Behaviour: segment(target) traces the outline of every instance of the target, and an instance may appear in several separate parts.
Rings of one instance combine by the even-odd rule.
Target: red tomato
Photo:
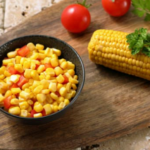
[[[75,33],[79,33],[85,30],[89,25],[91,21],[91,17],[89,12],[87,8],[80,4],[74,4],[70,5],[63,10],[61,17],[61,21],[64,27],[69,31]]]
[[[18,74],[19,73],[13,66],[9,66],[11,67],[8,67],[8,72],[11,74]]]
[[[37,70],[40,65],[36,64],[35,70]]]
[[[50,65],[52,64],[47,63],[43,65],[45,65],[45,70],[48,68],[54,68]]]
[[[35,110],[31,110],[31,117],[33,117],[33,115],[37,113]]]
[[[18,82],[17,83],[18,86],[21,87],[26,83],[29,81],[22,75],[21,75]]]
[[[127,12],[129,9],[131,5],[131,0],[102,0],[102,3],[103,7],[107,13],[108,13],[112,16],[113,16],[117,17],[122,16],[127,13]]]
[[[63,75],[64,79],[63,85],[64,84],[68,83],[68,81],[69,81],[67,76]]]
[[[18,55],[23,57],[27,56],[30,51],[30,50],[27,46],[26,44],[25,46],[24,46],[17,51],[17,53]]]
[[[42,116],[46,116],[46,113],[44,108],[41,112],[42,114]]]
[[[4,107],[7,109],[9,109],[11,106],[10,100],[13,98],[10,96],[5,99],[4,100]]]
[[[10,89],[13,88],[18,88],[18,85],[15,83],[13,83],[10,88]]]

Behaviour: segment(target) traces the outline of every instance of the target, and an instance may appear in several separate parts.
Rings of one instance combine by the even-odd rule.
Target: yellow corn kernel
[[[71,92],[73,98],[75,96],[76,92],[77,91],[73,90]]]
[[[48,48],[46,48],[45,53],[46,56],[51,56],[53,53],[52,49]]]
[[[31,85],[33,85],[34,80],[33,79],[29,79],[29,82],[27,82]]]
[[[66,61],[65,61],[61,63],[60,66],[62,69],[67,69],[67,67],[68,65]]]
[[[45,66],[44,65],[40,65],[37,70],[38,73],[40,73],[44,71],[45,70]]]
[[[15,62],[16,64],[20,64],[21,58],[21,56],[16,56],[15,58]]]
[[[66,62],[66,59],[62,58],[63,59],[59,59],[59,64],[62,64],[62,62]]]
[[[26,69],[24,73],[25,78],[29,78],[27,79],[31,78],[31,74],[32,70],[30,69]]]
[[[72,77],[67,71],[64,75],[69,78]]]
[[[51,77],[48,73],[45,78],[46,80],[50,80],[51,78]]]
[[[65,107],[65,103],[63,102],[61,102],[58,107],[59,110],[61,110]]]
[[[46,75],[44,74],[42,74],[39,76],[40,80],[46,79]]]
[[[1,67],[0,68],[0,74],[3,74],[5,70],[5,67],[3,66]]]
[[[67,72],[73,77],[75,75],[75,71],[73,69],[69,69]]]
[[[77,80],[78,78],[77,74],[76,76],[75,74],[73,78]]]
[[[20,115],[21,110],[20,109],[18,106],[12,106],[14,107],[10,107],[8,111],[10,114],[16,115]]]
[[[57,112],[59,110],[57,105],[52,105],[51,108],[52,106],[52,111],[55,112]]]
[[[36,70],[32,70],[31,73],[31,77],[35,80],[39,80],[39,76],[37,71]]]
[[[76,84],[71,84],[71,87],[75,90],[77,90],[77,88]]]
[[[72,62],[68,61],[67,62],[67,69],[75,69],[75,66]]]
[[[58,83],[57,86],[57,87],[58,92],[60,88],[63,87],[63,84]]]
[[[32,116],[35,118],[37,118],[42,117],[42,113],[37,113]]]
[[[37,94],[41,92],[43,89],[43,85],[40,85],[36,87],[33,92]]]
[[[41,93],[45,94],[49,94],[50,90],[49,89],[45,89],[41,91],[43,92]]]
[[[23,91],[24,90],[27,88],[29,88],[30,84],[29,83],[25,83],[22,87]]]
[[[23,117],[28,117],[28,111],[26,110],[21,110],[20,116]]]
[[[11,81],[15,83],[17,83],[19,80],[20,79],[20,75],[11,75],[10,77],[10,81]]]
[[[51,62],[52,67],[56,67],[60,64],[59,63],[57,58],[53,58],[52,57]]]
[[[42,107],[45,109],[46,115],[48,115],[52,113],[52,108],[50,104],[46,104]]]
[[[47,68],[46,70],[46,74],[49,74],[51,76],[55,76],[55,72],[53,68]]]
[[[17,54],[17,52],[16,51],[12,51],[12,52],[7,53],[8,58],[14,58]]]
[[[40,81],[41,85],[43,85],[44,90],[45,89],[48,89],[49,85],[49,82],[46,80],[44,79]]]
[[[39,53],[38,59],[39,58],[40,59],[44,59],[45,58],[45,54]]]
[[[55,67],[55,69],[54,70],[56,75],[59,76],[57,75],[63,74],[63,70],[59,67]]]
[[[29,69],[30,67],[30,61],[25,61],[23,64],[23,69]]]
[[[50,92],[56,92],[57,88],[56,83],[51,82],[49,85],[49,88]]]
[[[65,95],[65,99],[69,99],[69,101],[72,97],[72,93],[68,93]]]
[[[52,104],[54,101],[51,97],[50,95],[46,95],[47,97],[46,101],[50,104]]]
[[[61,54],[61,51],[57,49],[53,49],[55,48],[51,49],[54,51],[52,52],[58,56],[62,55]]]
[[[0,76],[0,80],[3,80],[5,77],[2,73]]]
[[[37,100],[41,103],[43,103],[46,99],[46,95],[41,93],[42,94],[37,94]]]
[[[31,62],[30,68],[33,70],[36,68],[36,63],[32,61]]]
[[[66,106],[71,102],[67,99],[64,100],[65,106]]]
[[[14,66],[14,63],[8,63],[7,67],[8,66]]]
[[[60,75],[56,77],[57,82],[59,83],[63,83],[64,82],[64,78],[63,75],[60,74]]]
[[[32,108],[29,104],[28,110],[27,108],[28,113],[32,111]]]
[[[39,50],[38,49],[39,53],[45,54],[45,51],[43,50]]]
[[[22,57],[21,56],[20,63],[22,66],[24,62],[28,60],[26,59],[28,58]]]
[[[20,64],[15,64],[15,68],[18,72],[22,73],[24,71],[22,65]]]
[[[7,90],[9,86],[8,87],[7,83],[3,82],[0,82],[0,88],[6,90]]]
[[[26,101],[26,99],[19,96],[18,98],[20,103],[21,102]]]
[[[29,105],[27,101],[24,101],[19,103],[20,109],[28,109]]]
[[[19,88],[11,88],[12,95],[13,94],[17,94],[21,92],[21,89]]]
[[[49,57],[45,57],[44,62],[45,63],[50,63],[51,62],[51,58]]]
[[[60,98],[56,101],[60,104],[62,102],[64,102],[64,97],[58,97]]]
[[[44,48],[44,45],[40,44],[36,44],[36,49],[41,50],[45,49]]]
[[[29,105],[33,105],[33,101],[31,100],[27,100],[27,101]]]
[[[5,98],[12,95],[12,93],[9,89],[7,92],[6,90],[5,97]]]
[[[32,43],[28,43],[27,46],[31,51],[34,51],[36,48],[34,44]]]
[[[12,75],[6,70],[5,69],[4,74],[7,78],[8,77]]]
[[[66,86],[67,92],[70,92],[71,87],[71,83],[67,83]]]
[[[11,99],[10,103],[12,104],[10,105],[19,105],[19,99],[15,98]]]
[[[20,92],[20,97],[24,98],[25,99],[29,99],[30,97],[30,93],[23,91]]]
[[[59,92],[61,96],[65,96],[67,93],[67,89],[65,87],[61,87],[63,88],[60,88]]]
[[[24,91],[28,93],[30,93],[32,91],[28,88],[27,87]]]
[[[52,99],[53,99],[57,101],[59,99],[57,95],[56,94],[52,92],[50,95]]]
[[[13,60],[11,59],[4,59],[3,61],[3,65],[8,65],[9,63],[13,63]]]
[[[51,58],[55,58],[58,59],[58,56],[57,55],[53,53],[51,56]]]
[[[0,103],[3,102],[3,101],[5,98],[0,92]]]
[[[30,58],[35,60],[39,58],[39,53],[35,53],[37,52],[33,53],[33,54]]]
[[[73,84],[78,84],[79,81],[71,77],[69,77],[69,82]]]
[[[34,104],[34,110],[37,112],[41,112],[43,109],[43,107],[41,103],[37,102]]]

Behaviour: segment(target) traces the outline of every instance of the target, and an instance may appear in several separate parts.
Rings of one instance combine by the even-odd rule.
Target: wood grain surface
[[[94,4],[89,9],[91,15],[92,21],[88,29],[81,34],[71,34],[64,29],[61,24],[60,17],[63,9],[68,5],[75,2],[74,0],[65,0],[49,8],[40,13],[6,33],[0,38],[0,45],[14,38],[26,35],[38,34],[54,36],[63,40],[75,48],[76,50],[81,56],[85,65],[86,77],[85,85],[81,94],[73,106],[62,118],[47,124],[35,126],[21,124],[17,124],[0,113],[0,149],[38,149],[55,150],[59,149],[64,150],[97,143],[113,138],[114,138],[128,134],[146,127],[150,124],[150,82],[142,79],[124,74],[92,63],[88,58],[87,46],[93,32],[97,29],[111,29],[129,32],[133,31],[136,28],[143,27],[150,28],[149,23],[144,22],[142,18],[135,17],[131,12],[120,18],[114,18],[105,13],[102,8],[100,0],[90,0],[86,2]]]

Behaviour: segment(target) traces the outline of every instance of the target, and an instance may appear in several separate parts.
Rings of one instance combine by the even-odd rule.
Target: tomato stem
[[[87,5],[86,3],[86,0],[81,1],[83,2],[78,2],[78,0],[77,1],[77,3],[87,8],[88,8],[92,5],[90,4]]]
[[[115,2],[115,0],[112,0],[112,2]]]

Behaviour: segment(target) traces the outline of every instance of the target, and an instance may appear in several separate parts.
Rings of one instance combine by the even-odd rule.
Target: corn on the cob
[[[110,68],[118,71],[132,75],[143,78],[149,80],[150,80],[150,59],[149,57],[145,55],[140,53],[135,55],[131,55],[131,50],[128,48],[129,44],[125,41],[127,41],[126,36],[129,34],[127,33],[118,31],[108,30],[99,30],[95,31],[89,43],[88,47],[89,57],[91,60],[97,64],[99,64]]]

